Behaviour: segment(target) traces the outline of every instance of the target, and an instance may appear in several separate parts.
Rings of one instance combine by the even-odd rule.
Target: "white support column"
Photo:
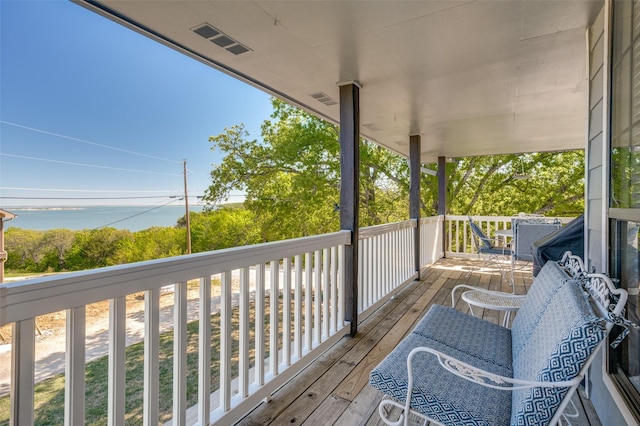
[[[116,426],[124,424],[125,420],[126,388],[125,376],[126,368],[126,359],[125,355],[126,343],[126,301],[125,297],[120,297],[109,300],[109,346],[108,369],[108,426]]]
[[[10,426],[34,425],[34,388],[35,344],[35,319],[32,318],[14,323],[12,327],[12,351],[11,355],[12,369],[10,400],[11,409],[10,414]]]
[[[159,340],[159,334],[160,322],[159,318],[160,310],[160,289],[153,289],[145,291],[145,325],[144,348],[144,390],[143,397],[144,413],[143,426],[156,426],[159,422]]]
[[[65,369],[65,426],[84,424],[85,420],[85,367],[86,323],[86,310],[84,306],[66,310],[66,346]]]

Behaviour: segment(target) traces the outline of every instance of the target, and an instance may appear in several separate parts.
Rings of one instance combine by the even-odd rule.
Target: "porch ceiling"
[[[586,27],[594,20],[603,5],[603,1],[453,1],[272,1],[74,0],[79,3],[268,92],[334,122],[339,121],[339,104],[325,105],[310,95],[322,92],[337,102],[339,98],[337,83],[354,80],[361,82],[361,132],[363,136],[401,154],[408,155],[409,134],[422,135],[422,163],[434,162],[438,156],[454,157],[475,155],[583,148],[585,144],[587,101]],[[251,50],[237,55],[193,32],[205,22]]]

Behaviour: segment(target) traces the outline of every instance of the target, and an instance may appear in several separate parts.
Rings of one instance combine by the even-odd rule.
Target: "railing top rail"
[[[519,217],[514,215],[512,216],[501,216],[479,215],[472,215],[471,218],[475,221],[480,221],[484,222],[486,221],[511,222],[511,220]],[[470,216],[464,215],[447,215],[445,219],[450,220],[467,221]],[[563,217],[550,216],[542,218],[549,219],[559,219],[562,223],[566,223],[576,218],[574,217]]]
[[[383,234],[403,229],[412,228],[414,227],[412,221],[409,220],[405,221],[372,226],[359,229],[359,239],[364,239]]]
[[[335,233],[233,248],[110,267],[87,271],[38,278],[0,285],[0,325],[35,317],[36,316],[84,305],[107,299],[125,296],[134,293],[223,272],[339,245],[349,245],[351,241],[351,231],[345,230]]]

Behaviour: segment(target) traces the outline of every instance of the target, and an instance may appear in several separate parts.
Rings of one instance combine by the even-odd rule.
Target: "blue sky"
[[[272,110],[269,96],[264,93],[68,1],[0,1],[0,208],[15,206],[51,206],[89,204],[163,204],[170,199],[106,200],[37,200],[44,197],[152,197],[183,193],[182,160],[187,159],[189,195],[201,195],[208,186],[211,166],[221,161],[221,153],[213,152],[208,138],[235,124],[244,123],[252,138],[260,138],[260,124],[268,118]],[[237,195],[228,201],[242,200]],[[9,197],[26,197],[30,199],[13,199]]]

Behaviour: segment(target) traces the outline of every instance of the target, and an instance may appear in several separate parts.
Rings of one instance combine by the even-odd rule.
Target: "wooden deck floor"
[[[246,425],[378,425],[384,424],[378,416],[377,407],[384,394],[368,385],[369,373],[401,340],[434,303],[451,306],[450,292],[455,285],[464,283],[494,290],[511,291],[506,279],[502,282],[499,272],[479,269],[480,264],[474,261],[458,259],[443,259],[424,272],[422,281],[413,282],[360,324],[358,334],[353,338],[346,336],[272,396],[270,402],[264,402],[247,415],[239,424]],[[575,397],[574,401],[581,412],[580,419],[571,423],[575,425],[601,425],[587,399]],[[533,280],[530,267],[515,273],[516,293],[524,294]],[[485,311],[484,318],[494,322],[500,321],[495,312]],[[456,307],[462,311],[469,311],[465,303],[458,300]]]

